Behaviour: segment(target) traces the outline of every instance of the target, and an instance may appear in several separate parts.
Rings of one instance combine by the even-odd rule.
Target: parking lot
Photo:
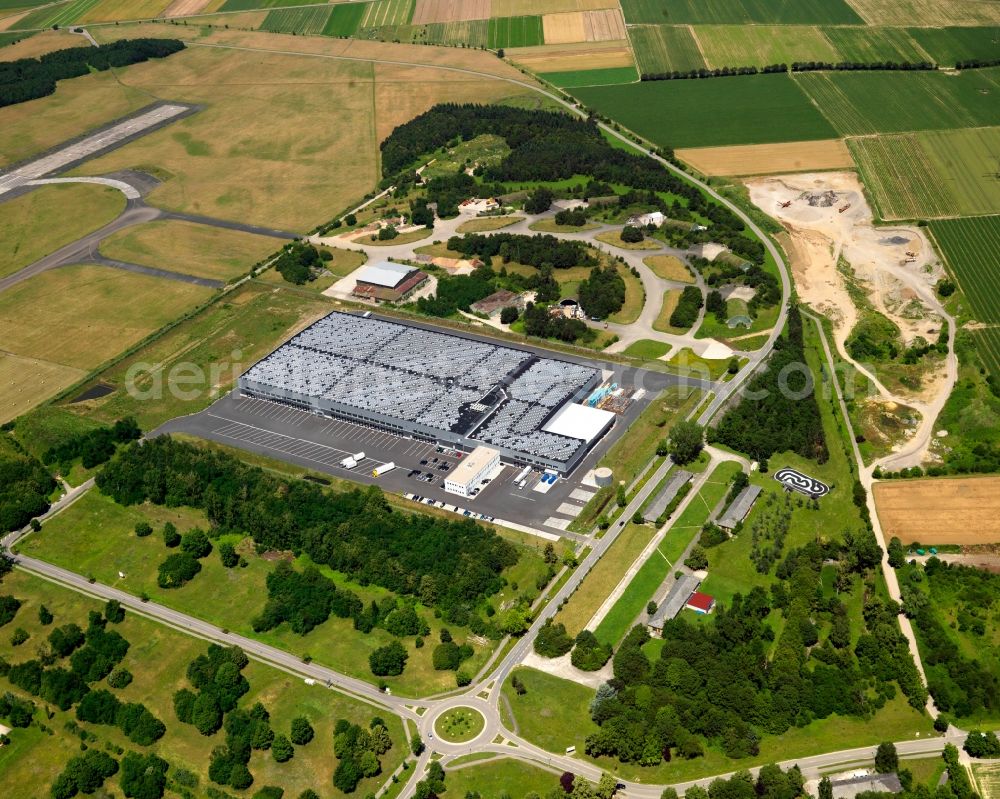
[[[444,480],[463,455],[440,447],[435,443],[395,435],[374,427],[327,417],[274,402],[229,394],[202,413],[172,420],[156,432],[184,432],[293,463],[316,471],[367,484],[377,484],[385,490],[474,518],[482,518],[552,539],[562,536],[577,537],[564,531],[596,489],[580,483],[590,468],[580,467],[571,479],[556,479],[551,483],[541,483],[543,472],[508,465],[473,497],[467,498],[444,491]],[[352,469],[342,465],[342,461],[363,451],[364,455]],[[372,471],[390,462],[396,467],[376,478]],[[587,460],[596,459],[607,442],[601,442]]]

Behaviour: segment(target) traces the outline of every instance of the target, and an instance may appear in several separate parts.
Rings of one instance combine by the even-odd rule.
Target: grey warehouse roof
[[[674,583],[667,596],[650,619],[647,625],[657,630],[662,630],[666,621],[675,618],[685,606],[692,593],[698,589],[701,583],[700,579],[691,574],[684,574]]]
[[[533,353],[375,318],[334,312],[311,325],[248,370],[240,379],[241,389],[333,413],[349,413],[410,432],[473,445],[480,443],[561,463],[569,463],[588,446],[583,440],[542,431],[542,427],[560,407],[600,382],[599,370],[567,361],[538,357]]]
[[[671,476],[661,491],[650,504],[643,514],[644,519],[651,521],[656,519],[661,515],[683,486],[692,479],[693,474],[685,470],[677,470]]]
[[[731,504],[719,522],[719,526],[725,529],[732,529],[747,516],[754,503],[761,492],[761,487],[754,485],[745,487]]]

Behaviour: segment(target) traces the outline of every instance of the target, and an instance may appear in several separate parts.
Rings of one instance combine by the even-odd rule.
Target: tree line
[[[747,454],[766,465],[766,460],[776,452],[792,451],[802,456],[823,463],[829,456],[814,387],[814,379],[806,364],[801,316],[797,306],[791,305],[788,312],[787,335],[778,338],[765,367],[752,378],[742,400],[727,410],[716,427],[709,429],[709,441],[722,443]]]
[[[277,477],[232,456],[164,436],[120,450],[97,477],[98,488],[121,504],[130,505],[146,501],[169,506],[185,505],[204,510],[216,533],[232,532],[251,536],[259,548],[307,553],[316,564],[325,564],[363,584],[374,583],[402,595],[418,596],[423,603],[439,607],[453,623],[465,625],[477,604],[506,584],[501,572],[519,559],[515,547],[489,530],[467,519],[453,521],[393,510],[377,486],[333,493],[309,482]]]
[[[156,58],[162,58],[184,49],[184,41],[173,39],[140,38],[123,40],[103,45],[61,49],[35,58],[23,58],[0,65],[0,107],[19,103],[49,95],[55,92],[57,81],[87,75],[91,70],[105,71],[113,67],[122,67]]]
[[[305,241],[294,241],[284,246],[274,261],[274,268],[286,281],[299,285],[315,280],[324,269],[324,262],[331,261],[333,256],[327,249],[320,250]]]

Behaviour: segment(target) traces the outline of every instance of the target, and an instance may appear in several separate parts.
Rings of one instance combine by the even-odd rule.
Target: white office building
[[[445,479],[444,486],[446,491],[466,497],[472,496],[474,491],[481,486],[483,480],[489,478],[500,465],[500,451],[491,448],[481,446],[476,448],[464,458]]]

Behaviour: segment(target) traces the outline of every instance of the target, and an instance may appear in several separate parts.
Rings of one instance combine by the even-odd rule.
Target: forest
[[[586,738],[587,753],[651,766],[674,757],[693,758],[703,755],[706,744],[720,749],[731,759],[757,755],[763,735],[776,735],[834,714],[868,719],[901,689],[915,708],[922,708],[926,695],[890,606],[871,593],[864,611],[864,628],[853,647],[846,606],[837,594],[827,596],[817,589],[824,564],[836,560],[840,570],[839,588],[850,590],[857,579],[867,579],[881,559],[881,551],[870,531],[846,535],[844,542],[814,542],[788,553],[778,567],[770,592],[758,586],[745,596],[737,594],[728,607],[718,607],[708,622],[695,623],[682,616],[666,622],[663,632],[664,645],[659,658],[650,660],[641,647],[649,639],[645,626],[634,627],[612,658],[614,678],[599,689],[591,705],[591,717],[602,729]],[[778,636],[766,620],[773,609],[785,617]]]
[[[592,270],[590,276],[581,282],[578,291],[580,305],[587,315],[594,318],[603,319],[618,311],[623,307],[625,300],[626,288],[624,280],[613,263],[603,268],[597,267]]]
[[[904,612],[913,619],[930,690],[940,711],[960,718],[984,714],[995,714],[1000,708],[1000,663],[989,644],[996,636],[996,609],[1000,603],[1000,575],[972,567],[946,563],[933,556],[921,567],[903,562],[899,573]],[[965,652],[978,652],[978,657],[970,657]]]
[[[557,269],[578,266],[595,266],[598,260],[589,253],[586,244],[580,241],[562,240],[547,234],[526,235],[500,232],[488,235],[472,234],[451,237],[447,242],[448,249],[461,253],[466,256],[476,256],[487,261],[494,256],[499,256],[504,264],[514,262],[540,268],[547,263]]]
[[[718,425],[708,431],[709,440],[727,445],[761,462],[763,472],[768,458],[775,453],[790,451],[822,463],[826,461],[828,453],[811,372],[807,371],[801,316],[797,306],[789,306],[787,336],[778,338],[764,369],[753,377],[740,403],[726,411]]]
[[[26,452],[9,433],[0,433],[0,533],[21,528],[33,518],[45,512],[49,506],[49,497],[56,488],[56,482],[40,462]]]
[[[681,199],[688,213],[699,214],[712,222],[711,237],[754,263],[763,263],[764,247],[732,212],[708,199],[698,189],[654,159],[614,147],[604,138],[594,119],[583,119],[559,112],[524,109],[500,105],[440,104],[395,129],[381,144],[384,181],[397,184],[414,181],[412,171],[422,156],[457,141],[468,141],[482,134],[492,134],[504,138],[512,151],[497,164],[479,168],[476,176],[488,184],[489,195],[503,194],[503,182],[559,181],[577,176],[587,176],[592,181],[672,194]]]
[[[315,563],[328,565],[362,584],[374,583],[402,595],[419,596],[423,603],[437,606],[459,624],[468,623],[467,615],[483,598],[497,592],[504,585],[503,570],[518,561],[515,546],[470,520],[453,521],[395,511],[376,486],[340,492],[328,491],[308,481],[277,477],[226,454],[163,436],[120,450],[96,478],[99,489],[125,506],[147,501],[172,507],[184,505],[204,510],[213,527],[212,533],[235,532],[252,537],[260,549],[307,553]]]
[[[11,105],[53,94],[58,80],[83,76],[93,71],[104,71],[114,67],[122,67],[156,58],[162,58],[184,49],[185,45],[183,41],[172,39],[139,38],[119,41],[94,47],[89,46],[61,49],[35,58],[26,58],[0,64],[0,107]]]
[[[297,285],[301,285],[316,279],[324,267],[324,262],[332,260],[332,254],[327,250],[319,250],[312,245],[301,241],[296,241],[285,245],[274,262],[274,268],[287,281]]]

